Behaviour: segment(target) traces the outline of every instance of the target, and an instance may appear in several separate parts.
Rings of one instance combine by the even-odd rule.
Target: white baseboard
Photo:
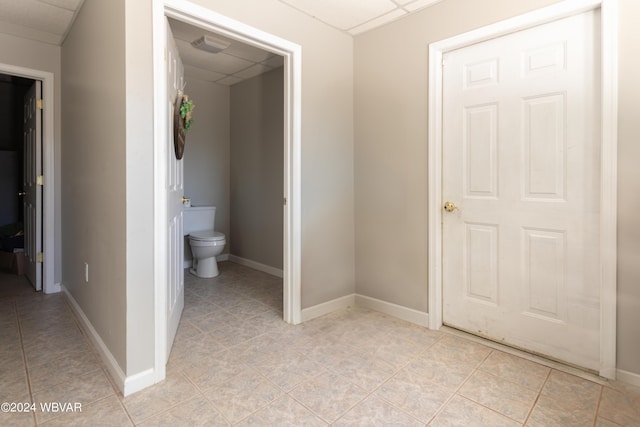
[[[45,290],[44,288],[44,293],[49,294],[58,293],[62,291],[62,287],[60,283],[53,283],[51,286],[47,286]]]
[[[277,277],[283,278],[283,270],[253,261],[235,255],[229,254],[225,254],[228,255],[228,260],[235,263],[260,271],[270,274]],[[217,258],[219,260],[221,259]]]
[[[77,302],[65,287],[61,284],[61,290],[63,291],[73,310],[80,321],[82,327],[98,351],[103,362],[107,368],[120,392],[125,396],[129,395],[155,383],[153,368],[128,377],[127,378],[114,357]]]
[[[340,309],[355,305],[355,294],[351,294],[310,307],[303,309],[301,315],[303,322],[313,319]]]
[[[428,313],[419,311],[402,306],[366,296],[355,294],[355,300],[356,306],[358,306],[381,312],[418,325],[428,327],[429,323]]]
[[[616,371],[616,377],[617,381],[623,382],[640,388],[640,374],[630,372],[618,369]]]
[[[227,252],[216,257],[216,261],[219,262],[225,261],[229,261],[229,255]],[[193,262],[192,259],[188,259],[183,261],[183,267],[184,269],[191,268]]]

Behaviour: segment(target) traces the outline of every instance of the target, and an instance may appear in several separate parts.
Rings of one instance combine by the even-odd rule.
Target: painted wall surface
[[[120,27],[111,30],[118,40],[124,36],[119,53],[125,53],[124,72],[125,80],[124,93],[118,95],[126,99],[126,134],[126,157],[120,160],[126,162],[126,204],[120,208],[126,210],[126,375],[130,377],[153,368],[155,359],[155,346],[154,265],[154,168],[153,155],[154,151],[153,102],[153,67],[144,67],[152,62],[152,1],[120,1],[124,3],[124,34]],[[110,2],[98,1],[104,7],[111,7]]]
[[[86,0],[62,47],[63,138],[62,153],[62,213],[63,285],[72,295],[122,369],[126,373],[127,293],[127,216],[125,200],[126,192],[126,135],[125,38],[124,1]],[[85,283],[84,262],[89,263],[89,282]]]
[[[283,269],[283,211],[284,125],[284,104],[283,67],[234,85],[231,89],[231,226],[230,253],[239,257],[279,269]]]
[[[552,4],[554,0],[525,0],[516,2],[509,0],[445,0],[416,14],[355,37],[355,155],[356,291],[360,294],[380,299],[424,312],[428,309],[427,233],[428,181],[427,159],[428,123],[428,44]],[[637,214],[639,203],[640,179],[635,164],[639,154],[640,125],[637,119],[637,101],[640,95],[636,81],[640,71],[635,44],[640,37],[635,20],[640,13],[639,4],[634,0],[620,0],[620,69],[619,172],[618,321],[618,368],[640,374],[640,337],[637,326],[640,322],[640,269],[637,262],[640,251]],[[384,236],[384,244],[380,244],[380,236]]]
[[[230,228],[230,87],[197,79],[191,76],[186,72],[185,76],[187,84],[185,91],[194,102],[196,106],[194,113],[194,121],[187,136],[184,155],[184,174],[185,196],[191,199],[192,206],[216,206],[216,219],[215,230],[229,236]],[[227,244],[224,252],[229,252]]]
[[[640,224],[637,213],[640,209],[640,172],[637,167],[640,158],[640,122],[638,118],[638,103],[640,99],[640,86],[637,81],[640,74],[640,58],[638,58],[638,41],[640,37],[637,20],[640,15],[640,2],[633,0],[621,0],[619,20],[619,116],[618,127],[619,149],[618,162],[618,294],[618,369],[640,374],[640,286]]]
[[[298,44],[302,47],[302,193],[302,305],[302,309],[353,293],[355,280],[354,261],[353,114],[353,39],[348,35],[338,31],[276,0],[195,0],[197,4],[241,22]]]
[[[61,126],[61,47],[0,33],[0,64],[23,67],[36,70],[49,72],[54,75],[54,95],[55,99],[54,128],[54,174],[55,178],[54,187],[55,214],[54,223],[55,254],[54,267],[54,283],[60,283],[62,278],[61,219]]]

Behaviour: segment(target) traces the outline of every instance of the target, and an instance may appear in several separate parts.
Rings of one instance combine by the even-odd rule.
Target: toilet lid
[[[211,230],[205,230],[203,231],[190,232],[190,237],[195,240],[208,241],[216,241],[225,239],[225,234]]]

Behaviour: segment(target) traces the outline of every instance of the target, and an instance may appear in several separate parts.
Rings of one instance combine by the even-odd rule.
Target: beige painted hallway
[[[217,279],[199,280],[187,274],[185,310],[168,366],[167,380],[124,399],[118,394],[62,294],[49,295],[35,294],[23,278],[0,273],[0,397],[2,402],[81,402],[82,413],[0,413],[0,426],[137,425],[294,425],[334,425],[525,426],[640,426],[640,391],[618,385],[589,381],[444,332],[433,332],[376,312],[357,308],[342,310],[295,327],[281,321],[282,284],[278,278],[227,262],[220,265],[222,273]]]

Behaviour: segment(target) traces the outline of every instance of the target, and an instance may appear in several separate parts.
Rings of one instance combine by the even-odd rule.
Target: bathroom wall
[[[428,118],[428,44],[552,4],[555,0],[445,0],[431,7],[385,26],[357,36],[355,40],[355,98],[356,292],[424,312],[428,310],[428,250],[427,221],[428,181],[427,158]],[[638,212],[640,208],[640,176],[637,166],[639,155],[640,124],[637,113],[640,88],[637,81],[640,70],[637,48],[640,32],[636,22],[640,12],[640,3],[636,0],[620,0],[619,55],[619,125],[618,290],[618,368],[640,375],[640,335],[637,328],[640,323],[640,246]],[[383,232],[384,244],[379,244]]]
[[[216,206],[216,230],[230,237],[230,87],[200,80],[190,75],[187,70],[185,77],[187,84],[185,91],[194,102],[196,106],[194,113],[194,120],[187,137],[183,159],[184,163],[184,191],[185,197],[189,197],[193,206]],[[227,246],[224,252],[229,252]]]
[[[231,227],[230,251],[233,255],[279,269],[283,267],[283,188],[284,148],[283,67],[234,85],[231,89]]]
[[[353,43],[352,37],[302,13],[277,0],[194,0],[193,2],[221,14],[300,45],[302,49],[301,168],[301,215],[302,251],[301,280],[302,285],[301,300],[303,309],[354,293],[355,274],[354,265],[354,204],[353,171],[354,164]]]

